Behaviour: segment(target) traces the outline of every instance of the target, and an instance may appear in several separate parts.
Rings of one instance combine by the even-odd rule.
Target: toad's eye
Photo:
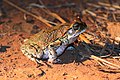
[[[80,23],[76,22],[73,24],[73,29],[75,30],[79,30],[80,28]]]
[[[85,29],[86,27],[87,29],[87,25],[86,24],[82,22],[83,23],[75,22],[73,25],[73,29],[76,30],[80,30],[80,31]]]

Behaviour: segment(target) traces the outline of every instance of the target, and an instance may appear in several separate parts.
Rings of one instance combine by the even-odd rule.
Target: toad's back
[[[62,37],[69,28],[69,25],[63,25],[65,26],[61,25],[60,26],[49,28],[42,30],[38,33],[30,37],[31,38],[27,40],[23,43],[25,44],[34,45],[34,44],[39,46],[39,49],[45,49],[48,45],[50,43],[54,41],[58,38]]]

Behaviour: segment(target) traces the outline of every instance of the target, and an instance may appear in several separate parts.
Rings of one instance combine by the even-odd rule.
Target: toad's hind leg
[[[37,66],[37,67],[41,66],[45,64],[49,67],[51,68],[51,66],[45,62],[44,62],[39,58],[43,56],[43,54],[42,53],[37,55],[35,55],[36,51],[33,49],[29,47],[31,46],[27,45],[22,45],[20,49],[21,49],[22,53],[31,60],[35,62]],[[38,58],[38,56],[39,56],[39,57]]]
[[[33,56],[33,50],[32,52],[29,48],[28,50],[29,46],[27,45],[22,45],[20,49],[21,49],[22,53],[31,60],[35,62],[35,58]]]
[[[21,49],[22,53],[31,60],[35,62],[36,63],[40,63],[40,60],[36,57],[35,52],[36,54],[36,50],[33,48],[32,48],[28,45],[22,45],[20,49]]]

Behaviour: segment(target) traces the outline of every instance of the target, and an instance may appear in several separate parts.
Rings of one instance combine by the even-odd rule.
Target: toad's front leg
[[[61,44],[61,41],[58,40],[52,43],[48,46],[49,53],[49,57],[48,62],[53,63],[53,64],[56,63],[61,63],[61,60],[59,59],[57,59],[57,54],[55,50],[54,51],[54,47]]]

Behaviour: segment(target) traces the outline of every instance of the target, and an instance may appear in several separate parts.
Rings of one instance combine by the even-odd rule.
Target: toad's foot
[[[63,62],[59,59],[48,59],[48,62],[54,64],[58,64]]]
[[[51,68],[53,67],[46,62],[47,61],[37,60],[36,58],[37,68],[44,65],[47,65],[47,67]]]

